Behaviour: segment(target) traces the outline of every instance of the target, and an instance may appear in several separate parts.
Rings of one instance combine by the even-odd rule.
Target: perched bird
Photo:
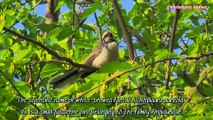
[[[113,61],[117,61],[119,59],[118,50],[118,44],[114,39],[112,34],[108,31],[103,34],[102,39],[103,41],[98,46],[93,49],[92,53],[85,59],[84,64],[84,65],[96,68],[99,68],[106,64],[107,64]],[[49,81],[50,84],[53,84],[53,88],[56,89],[62,89],[68,86],[76,81],[77,79],[86,77],[96,71],[96,70],[87,69],[83,68],[76,67],[72,69],[67,71],[68,72],[61,73],[51,78]]]

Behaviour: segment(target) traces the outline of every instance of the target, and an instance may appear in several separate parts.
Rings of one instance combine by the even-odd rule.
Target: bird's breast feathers
[[[115,42],[111,42],[103,45],[105,46],[103,47],[102,48],[100,54],[95,58],[92,64],[93,67],[95,67],[99,68],[108,63],[114,61],[118,60],[119,57],[118,52],[118,44]]]

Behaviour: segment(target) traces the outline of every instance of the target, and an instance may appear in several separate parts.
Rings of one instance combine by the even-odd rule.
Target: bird
[[[90,69],[75,67],[67,71],[54,76],[47,82],[52,85],[54,89],[59,89],[59,90],[63,89],[72,84],[77,80],[81,78],[84,78],[93,73],[105,65],[114,61],[118,61],[119,57],[118,50],[118,44],[113,37],[112,33],[111,33],[108,31],[106,31],[102,36],[102,41],[99,45],[95,47],[85,60],[83,64],[86,66],[92,67],[98,69]]]

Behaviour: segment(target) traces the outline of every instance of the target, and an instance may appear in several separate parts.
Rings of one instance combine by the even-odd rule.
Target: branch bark
[[[26,41],[34,44],[40,47],[45,50],[50,54],[57,58],[59,60],[63,60],[67,62],[76,67],[79,67],[89,69],[94,69],[96,68],[92,68],[92,67],[80,64],[74,62],[70,59],[63,56],[61,56],[46,46],[39,42],[38,42],[35,40],[26,36],[20,34],[16,32],[5,27],[2,29],[9,33],[18,37],[18,38],[26,40]]]
[[[177,26],[178,18],[180,10],[178,8],[175,13],[175,17],[174,17],[172,30],[170,42],[169,48],[169,52],[173,52],[174,45],[175,41],[175,34]],[[167,68],[165,76],[166,84],[166,89],[170,88],[169,87],[170,77],[170,71],[171,73],[170,68],[171,64],[171,60],[168,60],[167,63]]]
[[[118,18],[118,20],[122,30],[123,35],[124,33],[124,38],[127,44],[129,56],[131,60],[134,60],[135,56],[136,58],[136,53],[134,49],[130,35],[128,32],[127,28],[125,23],[121,12],[117,2],[116,0],[112,0],[113,9],[114,9],[116,14]]]
[[[59,21],[58,20],[59,12],[60,10],[55,11],[56,8],[58,4],[58,0],[47,0],[47,5],[46,14],[45,15],[46,19],[45,23],[47,24],[51,24],[51,23]]]
[[[178,72],[177,70],[177,75],[181,77],[190,87],[196,87],[196,83],[190,78],[191,77],[184,72],[186,71],[183,71],[179,70]],[[206,96],[202,91],[202,87],[201,86],[197,86],[197,90],[199,94],[200,93],[203,97],[207,97]]]

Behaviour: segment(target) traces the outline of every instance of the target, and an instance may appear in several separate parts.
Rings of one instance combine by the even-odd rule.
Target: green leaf
[[[3,49],[1,50],[0,51],[0,59],[6,59],[6,57],[9,51],[7,49]]]
[[[94,82],[99,83],[107,79],[108,78],[108,74],[104,73],[94,73],[90,75],[87,77],[87,78]]]
[[[123,50],[119,50],[119,58],[124,59],[125,53],[125,51]]]
[[[10,105],[20,109],[24,109],[25,107],[29,105],[29,104],[25,102],[21,103],[19,103],[17,98],[13,98],[13,99],[10,103]]]
[[[213,96],[213,91],[212,93],[213,89],[212,87],[203,87],[202,91],[206,94],[205,95],[209,96]]]
[[[97,88],[98,90],[98,87],[96,88],[84,95],[84,97],[89,98],[94,95],[94,94],[98,92]],[[77,96],[81,96],[79,95],[84,94],[84,92],[77,94]],[[98,86],[96,85],[95,85],[90,88],[92,88]]]
[[[20,48],[18,43],[13,44],[10,48],[11,48],[12,51],[13,49],[13,52],[17,52]]]
[[[100,98],[104,98],[107,86],[104,84],[102,85],[101,86],[99,90],[99,92]]]
[[[9,48],[12,44],[12,39],[5,37],[3,39],[3,44],[5,48]]]
[[[9,120],[17,120],[19,118],[19,114],[18,116],[17,111],[13,110],[8,110],[5,115],[5,117]]]
[[[6,27],[10,27],[15,23],[16,19],[15,14],[14,16],[15,12],[16,11],[9,9],[11,10],[6,10],[5,13],[7,16],[5,21],[6,21],[5,25]]]
[[[182,115],[178,115],[174,118],[177,120],[184,120],[184,117]]]
[[[25,57],[31,52],[31,48],[29,48],[27,49],[18,51],[17,55],[16,53],[13,59],[13,63],[18,63],[16,62],[20,61]]]
[[[196,55],[199,49],[199,45],[198,45],[194,43],[192,45],[188,46],[188,50],[187,48],[188,54],[189,56]]]
[[[157,50],[153,53],[156,55],[155,59],[158,60],[167,58],[176,57],[177,55],[168,51],[167,49],[160,49],[158,50]]]
[[[83,23],[82,28],[87,29],[93,31],[94,31],[98,28],[93,24],[84,24]]]
[[[194,87],[186,86],[184,89],[184,95],[188,96],[187,97],[195,93],[196,92],[196,88]]]
[[[57,35],[59,35],[59,33],[63,30],[60,28],[54,28],[56,29],[52,29],[48,34],[48,39],[47,44],[49,45],[53,45],[54,43],[58,43]]]
[[[64,50],[69,50],[69,48],[67,40],[62,40],[58,42],[58,44],[60,47],[66,49]],[[71,49],[70,51],[72,51]],[[53,44],[53,46],[54,46],[54,45]]]
[[[19,82],[14,82],[14,84],[18,90],[25,98],[29,98],[31,95],[29,86],[24,82],[22,81],[17,81]]]
[[[136,2],[140,4],[145,2],[142,0],[136,0]]]
[[[210,23],[209,26],[209,34],[213,34],[213,23]]]
[[[18,13],[18,20],[21,21],[22,21],[28,18],[29,10],[30,9],[27,9],[23,7],[22,7]]]
[[[199,18],[195,16],[191,16],[190,19],[193,23],[194,25],[199,26],[200,24],[198,20]]]
[[[44,24],[45,19],[43,17],[40,16],[36,17],[36,18],[32,20],[32,23],[35,25],[42,25],[43,22]]]
[[[9,16],[13,16],[15,13],[15,11],[11,9],[9,9],[5,11],[5,14]]]
[[[110,10],[109,3],[108,5],[101,7],[101,10],[104,12],[102,12],[98,15],[98,19],[100,23],[104,23],[104,20],[106,20],[106,18]]]
[[[86,19],[87,17],[93,13],[99,8],[102,6],[102,2],[96,1],[96,2],[92,4],[89,8],[87,8],[81,16],[82,19]]]
[[[200,72],[200,74],[199,74],[199,78],[196,84],[199,85],[203,82],[203,80],[206,78],[206,76],[209,74],[210,74],[209,72],[212,72],[212,70],[213,68],[212,67],[208,67],[203,69],[202,71]],[[207,74],[208,73],[208,74]],[[207,74],[207,75],[206,74]]]
[[[63,26],[63,29],[57,33],[57,36],[58,40],[62,40],[69,37],[70,36],[76,33],[76,32],[69,28],[71,27],[68,26]]]
[[[117,71],[122,71],[127,70],[132,68],[132,67],[129,63],[125,62],[119,62],[115,61],[117,62],[112,62],[108,64],[103,66],[99,71],[98,69],[98,72],[103,73],[113,73]]]
[[[43,68],[41,72],[41,77],[44,78],[49,77],[53,75],[59,71],[60,69],[58,65],[59,64],[53,63],[47,63]]]
[[[1,22],[0,26],[0,30],[1,32],[3,28],[5,23],[5,14],[1,12],[0,13],[0,24]]]
[[[76,48],[92,48],[93,46],[93,41],[89,39],[85,39],[83,40],[78,39],[74,41]]]
[[[200,104],[196,105],[196,106],[197,107],[193,108],[193,113],[196,114],[202,114],[206,111],[207,107],[205,104]]]
[[[77,83],[75,83],[69,86],[64,89],[63,88],[63,92],[59,92],[58,96],[56,97],[60,98],[71,94],[74,92],[78,91],[78,88]],[[76,88],[76,86],[77,86],[77,87]]]
[[[59,10],[60,8],[66,4],[66,0],[59,0],[58,3],[57,7],[56,7],[55,11]]]
[[[183,20],[188,19],[196,12],[193,10],[186,10],[183,15],[182,15],[180,19]]]
[[[131,88],[138,88],[140,86],[137,80],[138,79],[134,79],[136,78],[134,77],[131,75],[130,74],[129,79],[131,82]]]
[[[183,4],[188,5],[200,5],[202,1],[203,0],[185,0],[183,3]]]

